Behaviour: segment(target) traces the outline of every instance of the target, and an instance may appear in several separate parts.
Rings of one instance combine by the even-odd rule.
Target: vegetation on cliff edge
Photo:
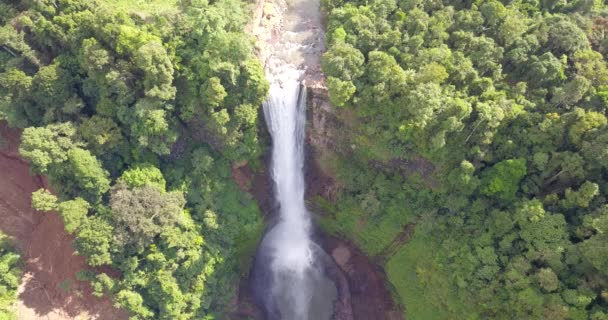
[[[333,166],[342,187],[335,204],[323,204],[333,214],[322,222],[326,228],[351,238],[370,255],[380,255],[407,223],[418,222],[413,239],[387,258],[386,270],[411,319],[608,319],[608,255],[606,251],[607,195],[607,144],[608,68],[605,57],[608,52],[608,11],[603,1],[583,0],[566,1],[490,0],[449,1],[391,0],[356,1],[326,0],[323,5],[328,14],[327,39],[329,49],[322,60],[330,95],[339,115],[357,115],[344,142],[340,140]]]
[[[73,247],[92,267],[108,265],[117,271],[118,278],[104,273],[82,272],[91,280],[95,295],[109,295],[135,319],[212,319],[227,311],[226,303],[234,293],[239,275],[244,272],[241,255],[259,235],[261,222],[257,204],[231,181],[232,164],[248,161],[255,166],[261,153],[257,130],[258,108],[265,98],[268,87],[262,68],[253,53],[253,40],[242,31],[249,17],[248,5],[238,0],[132,1],[93,1],[87,0],[21,1],[1,0],[0,5],[0,115],[10,126],[24,128],[19,153],[30,162],[34,173],[48,176],[57,198],[43,189],[33,193],[33,205],[40,210],[56,210],[64,220],[66,231],[76,236]]]

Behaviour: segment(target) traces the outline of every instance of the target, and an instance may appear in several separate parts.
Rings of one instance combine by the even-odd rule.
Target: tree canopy
[[[52,211],[61,215],[67,232],[75,235],[74,248],[93,266],[107,265],[118,271],[118,277],[88,272],[95,295],[109,295],[135,319],[197,319],[220,317],[228,310],[224,307],[236,290],[237,277],[248,268],[239,264],[245,251],[261,232],[259,211],[255,203],[234,184],[229,173],[233,161],[258,163],[262,148],[258,135],[258,108],[265,99],[269,87],[260,64],[255,57],[252,39],[244,33],[251,4],[238,0],[149,2],[86,0],[45,1],[1,1],[0,6],[0,118],[13,127],[23,128],[20,154],[31,163],[32,172],[47,175],[56,196],[42,189],[32,193],[32,206],[40,211]]]
[[[327,33],[328,49],[323,58],[330,99],[343,126],[335,142],[335,155],[323,157],[334,160],[340,188],[336,202],[322,203],[332,214],[322,220],[326,229],[350,237],[370,255],[384,255],[388,275],[402,300],[409,319],[607,319],[606,251],[599,247],[604,238],[602,227],[606,198],[606,93],[606,19],[608,9],[602,1],[400,1],[388,0],[356,1],[324,0],[323,7],[328,14]],[[411,242],[395,247],[405,225],[416,224],[416,230]]]

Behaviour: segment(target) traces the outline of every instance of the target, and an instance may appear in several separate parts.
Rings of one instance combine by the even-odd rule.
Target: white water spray
[[[303,173],[304,159],[305,118],[306,90],[301,86],[300,77],[304,72],[280,60],[270,58],[267,65],[268,75],[271,82],[270,97],[264,105],[265,119],[273,140],[272,159],[272,176],[275,183],[276,198],[279,204],[280,219],[268,235],[269,245],[272,252],[271,268],[274,276],[273,296],[285,299],[278,306],[284,306],[282,313],[290,312],[290,316],[283,314],[282,319],[308,319],[308,310],[312,295],[309,280],[313,258],[311,247],[310,228],[310,219],[304,203],[305,186]]]
[[[265,120],[273,141],[271,174],[275,184],[275,198],[278,204],[278,221],[263,238],[257,257],[256,286],[259,297],[266,309],[268,318],[272,320],[329,320],[333,313],[333,302],[337,295],[336,286],[325,276],[324,266],[318,259],[328,257],[312,240],[310,215],[305,206],[304,151],[306,113],[306,89],[301,83],[305,81],[309,84],[318,83],[322,77],[320,73],[320,56],[324,48],[318,0],[266,0],[263,5],[263,14],[254,32],[263,43],[261,56],[265,62],[265,71],[270,84],[269,99],[263,104]]]

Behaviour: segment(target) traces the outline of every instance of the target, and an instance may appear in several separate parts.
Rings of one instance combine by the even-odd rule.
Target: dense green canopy
[[[241,256],[259,234],[261,222],[256,204],[231,181],[230,173],[232,161],[257,163],[261,152],[257,129],[258,108],[266,96],[268,84],[253,52],[253,40],[243,32],[249,5],[238,0],[202,1],[99,1],[95,0],[27,1],[1,0],[0,5],[0,119],[5,119],[10,126],[24,128],[20,152],[32,165],[32,171],[49,176],[57,197],[44,190],[35,191],[32,205],[39,211],[57,211],[64,219],[66,231],[77,236],[73,247],[93,266],[108,265],[120,272],[120,278],[88,272],[96,295],[110,294],[116,303],[137,319],[206,319],[227,311],[224,305],[234,292],[240,272],[247,271]]]
[[[0,233],[0,319],[12,320],[16,320],[16,308],[17,290],[21,280],[22,273],[20,256],[16,251],[8,237],[2,233]]]
[[[608,260],[605,231],[607,186],[606,157],[608,68],[605,57],[608,52],[608,10],[603,1],[583,0],[568,1],[486,0],[457,1],[385,0],[360,1],[324,0],[323,7],[328,13],[328,50],[323,59],[330,97],[349,132],[334,144],[341,146],[330,165],[343,186],[336,202],[323,204],[333,215],[323,221],[325,228],[351,238],[372,255],[384,255],[390,281],[395,285],[409,319],[608,319]],[[387,254],[386,250],[407,223],[417,223],[412,241]]]

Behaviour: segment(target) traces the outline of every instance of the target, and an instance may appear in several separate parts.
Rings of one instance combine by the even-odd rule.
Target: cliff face
[[[355,117],[350,116],[349,110],[335,108],[329,103],[328,92],[324,86],[318,84],[307,88],[307,146],[308,158],[306,164],[307,200],[314,202],[316,197],[320,196],[331,202],[339,201],[337,194],[340,188],[339,182],[334,175],[332,168],[340,165],[340,161],[346,161],[353,148],[349,143],[349,137],[355,133]],[[366,256],[352,243],[338,235],[322,234],[318,235],[323,249],[332,256],[339,268],[335,276],[340,288],[349,288],[340,290],[340,298],[344,300],[336,308],[335,319],[376,319],[399,320],[403,319],[402,313],[394,302],[390,291],[387,286],[386,276],[381,266],[377,262]]]
[[[328,164],[330,159],[335,155],[335,152],[340,146],[336,138],[338,130],[342,126],[329,102],[327,89],[322,86],[317,86],[313,87],[307,87],[307,125],[306,129],[307,159],[306,182],[307,188],[306,197],[309,199],[319,196],[334,202],[337,189],[336,181]]]
[[[308,94],[307,109],[307,143],[316,150],[322,151],[336,147],[335,140],[335,130],[338,124],[338,120],[332,109],[332,107],[329,102],[328,91],[324,86],[307,87]]]

